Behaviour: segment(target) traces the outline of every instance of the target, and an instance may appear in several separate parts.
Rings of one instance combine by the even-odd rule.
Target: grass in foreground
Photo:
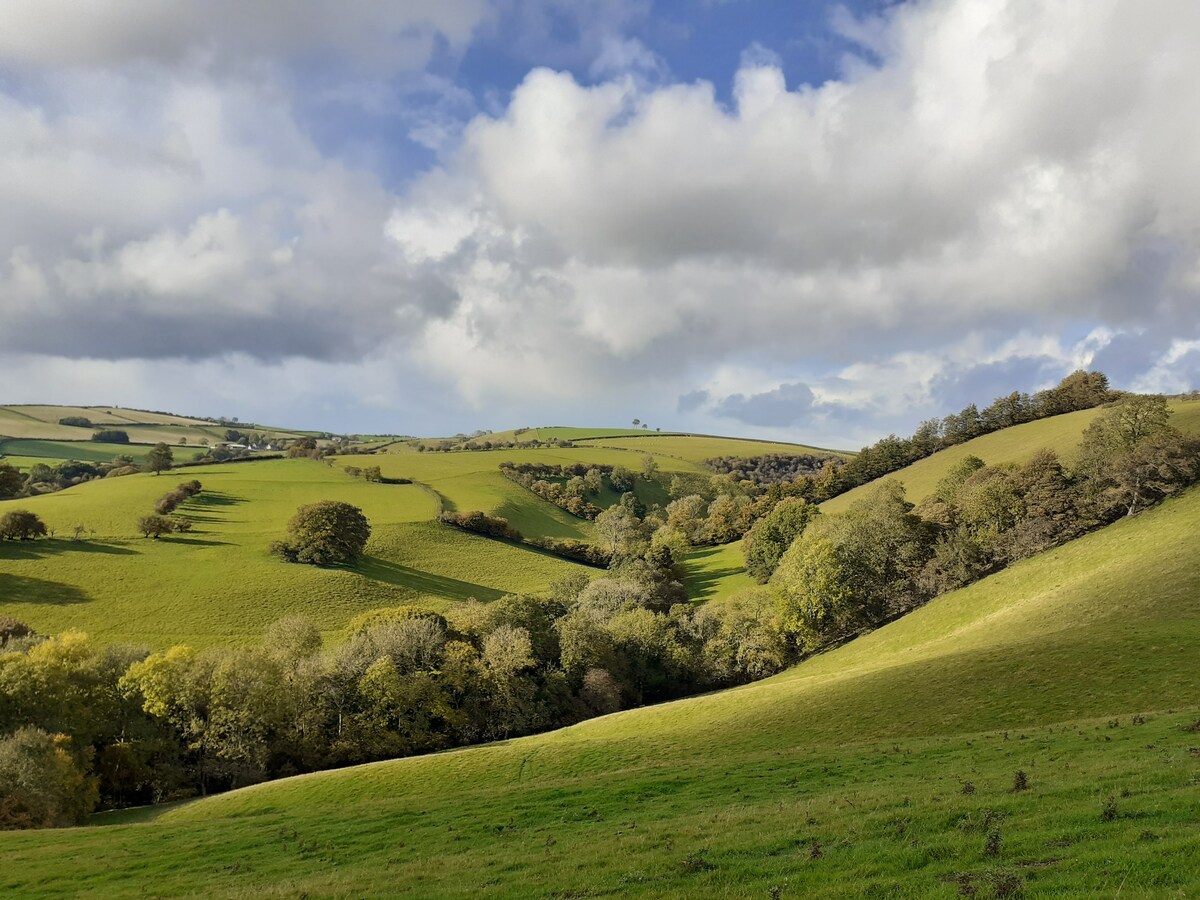
[[[297,778],[175,807],[146,824],[0,836],[6,865],[0,889],[27,896],[73,893],[237,896],[354,895],[529,897],[655,896],[1000,897],[1191,897],[1200,893],[1200,846],[1196,799],[1200,775],[1200,735],[1187,729],[1200,713],[1200,573],[1194,564],[1194,537],[1200,524],[1200,491],[1193,491],[1152,511],[1007,569],[848,645],[753,686],[597,719],[559,732],[478,748]],[[1026,774],[1027,790],[1014,790],[1017,770]]]

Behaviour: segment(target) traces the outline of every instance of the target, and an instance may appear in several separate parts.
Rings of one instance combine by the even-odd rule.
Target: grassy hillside
[[[54,460],[74,460],[90,462],[108,462],[118,456],[126,455],[138,462],[143,461],[153,445],[94,442],[89,440],[61,441],[26,439],[0,441],[0,451],[6,459],[10,456],[41,458],[49,464]],[[173,452],[185,459],[192,450],[176,447]]]
[[[698,464],[712,458],[724,456],[736,456],[747,457],[770,454],[809,454],[822,455],[834,453],[845,455],[842,451],[827,450],[803,445],[725,437],[697,435],[670,435],[647,433],[642,435],[587,440],[589,444],[653,455],[671,457]]]
[[[96,427],[124,429],[134,443],[150,443],[165,442],[174,445],[183,437],[191,444],[197,444],[202,440],[217,442],[224,439],[225,426],[201,420],[161,413],[110,407],[80,407],[37,405],[0,405],[0,436],[14,438],[31,438],[68,441],[87,440]],[[293,437],[303,433],[284,429],[257,427],[247,423],[235,427],[264,433],[275,439]],[[59,425],[59,419],[69,416],[78,416],[91,420],[93,427]]]
[[[26,545],[0,544],[0,613],[15,616],[43,633],[78,627],[106,640],[130,640],[159,646],[183,640],[197,644],[254,641],[267,623],[295,612],[311,616],[328,634],[337,635],[354,615],[373,607],[417,602],[436,608],[471,597],[491,600],[505,593],[540,590],[575,565],[549,555],[463,533],[434,522],[439,504],[450,510],[480,509],[502,515],[526,535],[594,539],[592,523],[572,516],[500,475],[500,462],[593,463],[640,467],[642,453],[591,446],[576,449],[440,453],[419,453],[406,444],[394,444],[375,456],[344,456],[329,466],[306,460],[282,460],[188,468],[162,476],[138,475],[92,482],[55,494],[0,503],[0,510],[25,507],[39,514],[55,533],[54,539]],[[342,499],[362,507],[375,527],[366,562],[353,570],[323,570],[287,565],[268,555],[269,542],[280,537],[297,506],[321,499]],[[178,479],[200,478],[206,491],[180,511],[197,522],[190,534],[151,542],[136,535],[136,522]],[[113,452],[146,453],[147,447],[16,439],[5,444],[26,465],[37,458],[109,458]],[[698,597],[723,592],[745,578],[729,559],[693,578]],[[343,466],[378,465],[388,477],[412,479],[430,487],[437,499],[418,485],[371,484],[345,474]],[[658,457],[662,472],[703,472],[696,463],[666,455]],[[647,502],[666,501],[660,484],[638,488]],[[76,525],[84,525],[86,541],[70,540]],[[53,407],[48,414],[88,413]]]
[[[1065,462],[1073,461],[1082,433],[1100,413],[1098,408],[1056,416],[1016,426],[986,435],[936,453],[888,476],[899,480],[905,485],[909,501],[918,503],[933,492],[937,484],[954,465],[969,455],[974,455],[991,465],[1008,462],[1021,463],[1043,448],[1055,449]],[[1200,401],[1171,401],[1171,425],[1185,432],[1200,433]],[[840,512],[871,490],[871,485],[864,485],[821,504],[825,512]]]
[[[374,485],[310,460],[277,460],[190,468],[158,476],[138,475],[90,482],[58,493],[0,503],[0,509],[27,508],[39,514],[57,537],[29,544],[0,543],[0,613],[14,616],[45,634],[76,626],[106,640],[132,640],[160,646],[179,641],[198,643],[254,641],[266,624],[287,614],[308,614],[328,633],[338,632],[357,613],[375,607],[415,602],[439,608],[454,600],[495,598],[507,592],[540,589],[574,565],[548,556],[471,535],[434,523],[435,501],[417,485]],[[268,554],[269,543],[282,535],[296,507],[322,499],[341,499],[363,508],[374,528],[367,559],[353,571],[284,564]],[[137,536],[135,524],[174,483],[198,477],[206,490],[179,510],[197,523],[192,533],[153,542]],[[68,538],[77,523],[87,527],[87,540],[78,543]]]
[[[578,463],[622,465],[638,471],[642,454],[595,447],[559,450],[541,449],[482,451],[442,453],[418,453],[409,446],[397,445],[385,453],[367,457],[343,457],[338,465],[379,465],[384,476],[409,478],[429,485],[442,497],[447,509],[454,511],[480,510],[505,516],[519,530],[528,536],[548,536],[588,539],[592,534],[591,524],[569,514],[502,476],[498,468],[502,462],[527,462],[561,465]],[[672,457],[657,457],[663,472],[702,472],[701,467]],[[647,496],[647,500],[664,498]]]
[[[1200,893],[1196,784],[1200,782],[1200,739],[1188,730],[1200,706],[1200,570],[1194,563],[1200,492],[1195,491],[952,594],[858,641],[752,686],[597,719],[559,732],[495,745],[287,780],[169,809],[146,823],[77,830],[0,835],[0,890],[31,897],[75,893],[235,896],[368,895],[463,897],[703,896],[954,897],[1191,897]],[[1027,773],[1028,790],[1013,791],[1016,770]]]

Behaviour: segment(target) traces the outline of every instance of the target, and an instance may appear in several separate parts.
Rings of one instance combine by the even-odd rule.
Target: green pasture
[[[685,577],[683,583],[690,599],[704,601],[729,599],[741,591],[754,586],[758,583],[746,572],[741,540],[719,546],[699,548],[692,552],[685,561]]]
[[[42,457],[47,464],[52,460],[74,460],[88,462],[108,462],[118,456],[129,456],[136,462],[142,462],[154,445],[98,442],[88,440],[72,441],[60,441],[25,439],[0,441],[0,453],[21,457]],[[188,448],[174,447],[173,452],[179,462],[188,459],[194,451]]]
[[[500,897],[1053,897],[1188,898],[1200,890],[1200,626],[1200,569],[1195,564],[1195,536],[1200,528],[1200,491],[1193,490],[1150,511],[1023,562],[771,679],[740,688],[607,716],[552,733],[469,749],[294,778],[172,807],[108,817],[106,827],[0,834],[0,891],[25,897],[73,895],[254,897],[317,896]]]
[[[104,640],[136,641],[158,647],[181,641],[199,644],[253,642],[268,623],[288,614],[309,615],[327,634],[337,635],[355,614],[380,606],[417,603],[436,608],[467,598],[493,599],[507,592],[539,590],[575,565],[541,553],[471,535],[433,522],[437,504],[420,486],[372,484],[311,460],[271,460],[260,462],[193,467],[160,475],[138,475],[94,481],[53,494],[0,503],[0,511],[21,507],[39,513],[55,537],[31,543],[0,543],[0,613],[12,615],[45,634],[78,627]],[[323,499],[339,499],[362,507],[374,527],[367,558],[356,567],[323,569],[284,563],[267,553],[270,542],[282,536],[296,507]],[[152,511],[155,500],[181,480],[200,479],[205,491],[177,511],[196,521],[192,532],[155,541],[137,536],[136,518]],[[83,525],[85,540],[72,540],[75,525]]]
[[[224,440],[225,426],[190,418],[130,409],[107,407],[82,407],[39,405],[0,405],[0,437],[72,441],[88,439],[96,428],[114,428],[125,430],[133,442],[151,444],[161,442],[175,445],[184,437],[190,445],[198,445],[202,439],[214,443]],[[302,432],[240,424],[232,427],[245,431],[258,431],[275,439],[293,437]],[[59,419],[70,416],[80,416],[88,419],[94,424],[90,427],[59,425]]]

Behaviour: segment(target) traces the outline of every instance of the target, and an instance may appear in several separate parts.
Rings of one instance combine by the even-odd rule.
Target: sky
[[[637,417],[655,427],[853,447],[1012,390],[1039,390],[1079,367],[1101,368],[1120,389],[1173,392],[1200,388],[1200,115],[1200,5],[1191,0],[862,0],[846,3],[745,0],[300,0],[286,4],[237,0],[5,0],[0,38],[0,403],[112,404],[351,433],[445,434],[552,424],[622,426]]]

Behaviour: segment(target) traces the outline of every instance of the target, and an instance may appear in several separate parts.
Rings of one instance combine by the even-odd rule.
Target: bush
[[[416,619],[427,619],[439,625],[444,632],[450,629],[444,616],[426,608],[408,605],[373,609],[354,617],[350,621],[348,629],[351,634],[364,633],[382,625],[396,623]]]
[[[490,515],[481,511],[476,510],[464,513],[442,512],[438,517],[439,522],[468,531],[491,537],[512,540],[521,540],[522,536],[520,532],[510,526],[507,519],[503,517]]]
[[[0,615],[0,647],[2,647],[10,641],[26,637],[34,634],[33,630],[23,623],[16,619],[9,616]]]
[[[130,439],[126,431],[117,429],[103,429],[93,433],[91,440],[93,441],[109,443],[129,443]]]
[[[370,524],[361,510],[353,505],[339,501],[327,500],[301,507],[290,522],[288,539],[272,545],[271,550],[288,561],[317,565],[351,564],[364,554],[371,532]]]
[[[593,544],[568,538],[547,537],[524,538],[524,543],[568,559],[599,567],[606,567],[612,562],[612,554]]]
[[[13,510],[0,517],[0,540],[29,540],[47,535],[47,528],[40,518],[35,514],[26,510]]]
[[[157,539],[176,530],[176,521],[164,515],[155,514],[142,517],[137,521],[137,528],[144,537]]]

